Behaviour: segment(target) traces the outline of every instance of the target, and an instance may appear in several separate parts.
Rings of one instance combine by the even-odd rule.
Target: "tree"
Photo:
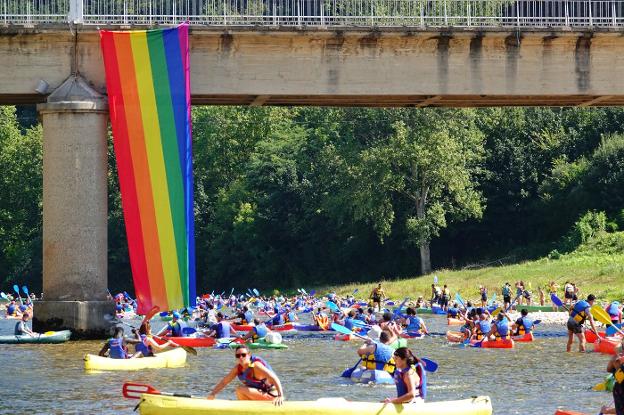
[[[481,173],[481,164],[484,158],[483,135],[475,126],[473,111],[427,110],[406,110],[393,125],[394,131],[387,139],[362,151],[358,163],[352,167],[354,182],[358,185],[352,206],[356,218],[364,218],[371,222],[382,240],[391,233],[393,223],[399,214],[409,242],[420,248],[421,273],[425,274],[431,272],[430,242],[449,222],[482,215],[483,201],[477,186],[477,179]],[[401,209],[401,205],[407,202],[407,209]]]

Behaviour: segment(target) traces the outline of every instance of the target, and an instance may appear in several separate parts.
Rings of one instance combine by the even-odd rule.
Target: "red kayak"
[[[356,338],[354,336],[347,334],[337,334],[334,336],[334,340],[341,341],[349,341]]]
[[[198,348],[205,347],[213,347],[216,343],[216,339],[212,337],[154,337],[154,340],[159,344],[163,344],[170,340],[181,346],[185,346]]]
[[[615,355],[618,347],[621,344],[622,340],[620,337],[606,337],[606,338],[598,340],[594,343],[594,351],[606,354]]]
[[[479,347],[484,348],[491,348],[510,349],[514,347],[514,340],[510,339],[497,339],[499,340],[491,341],[483,341]]]
[[[586,330],[585,333],[585,338],[588,343],[595,343],[595,342],[597,338],[596,334],[594,332],[590,330]],[[601,338],[605,338],[606,336],[606,332],[603,331],[598,333]]]
[[[514,336],[512,337],[513,341],[518,342],[532,342],[534,339],[533,333],[529,332],[519,336]]]
[[[557,410],[554,415],[587,415],[586,413],[578,412],[579,411],[565,410]]]
[[[270,330],[275,331],[285,331],[294,330],[295,328],[293,323],[287,323],[287,324],[276,326],[267,326]],[[231,324],[232,328],[237,331],[248,331],[252,330],[254,326],[252,325],[247,325]]]

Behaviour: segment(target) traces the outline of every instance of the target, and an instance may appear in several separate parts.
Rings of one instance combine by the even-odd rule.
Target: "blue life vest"
[[[259,357],[251,356],[251,363],[247,368],[243,370],[239,364],[237,370],[237,376],[240,381],[245,385],[249,387],[255,388],[267,393],[272,389],[272,386],[266,383],[266,379],[258,379],[254,377],[253,372],[254,363],[259,362],[263,364],[263,365],[271,371],[273,371],[270,365],[263,359]]]
[[[456,308],[452,307],[448,309],[448,314],[450,317],[454,317],[454,318],[458,316],[459,310]]]
[[[286,315],[289,322],[293,322],[296,321],[296,314],[292,311],[286,314]]]
[[[109,347],[109,357],[115,359],[125,359],[128,357],[126,352],[123,347],[123,338],[113,338],[108,341]]]
[[[408,391],[407,386],[404,380],[404,374],[410,371],[410,369],[414,369],[419,377],[419,383],[416,387],[417,391],[417,397],[426,398],[427,392],[426,385],[427,381],[426,376],[426,372],[423,366],[420,362],[415,365],[402,369],[395,369],[393,376],[395,382],[397,393],[397,397],[405,395]]]
[[[273,325],[283,325],[284,323],[284,318],[282,314],[277,314],[276,317],[275,315],[271,321]]]
[[[612,320],[617,320],[619,316],[620,311],[617,305],[618,304],[611,304],[608,308],[608,314],[611,316]]]
[[[350,330],[352,330],[354,326],[353,319],[349,317],[347,318],[346,318],[344,323],[344,327]]]
[[[409,319],[409,323],[406,328],[406,331],[411,332],[418,332],[421,330],[422,324],[422,320],[420,317],[414,316],[410,316]]]
[[[221,321],[215,325],[215,327],[217,338],[229,338],[230,336],[230,331],[231,327],[229,322],[223,321]]]
[[[511,290],[509,286],[505,285],[502,289],[502,295],[505,296],[510,296],[511,294]]]
[[[8,316],[12,316],[16,314],[17,309],[16,305],[12,304],[10,304],[7,308],[7,314]]]
[[[366,320],[366,316],[362,313],[363,314],[358,313],[355,318],[355,320],[361,321],[365,322]]]
[[[491,325],[490,321],[486,320],[480,320],[476,323],[477,325],[477,339],[480,340],[483,336],[488,334],[491,330]]]
[[[253,314],[252,312],[248,310],[248,311],[244,313],[244,317],[247,323],[247,324],[251,324],[253,321]]]
[[[269,331],[265,324],[260,324],[260,325],[253,327],[254,334],[252,338],[254,342],[258,340],[259,338],[263,338],[267,335]]]
[[[140,334],[141,342],[136,344],[135,347],[136,352],[141,352],[144,357],[146,357],[153,356],[153,352],[151,347],[147,341],[147,336],[144,334]]]
[[[171,336],[174,337],[184,337],[183,330],[182,330],[185,325],[179,320],[178,320],[174,323],[168,323],[168,328],[171,332]]]
[[[509,328],[508,321],[505,317],[503,320],[497,320],[495,323],[497,327],[497,330],[496,337],[507,338],[509,334]]]
[[[516,321],[517,326],[517,330],[516,334],[519,335],[523,335],[523,334],[532,332],[533,324],[533,320],[527,316],[528,317],[522,317]]]
[[[570,316],[576,321],[580,324],[583,324],[588,317],[586,310],[590,308],[589,302],[582,300],[576,303],[570,312]]]

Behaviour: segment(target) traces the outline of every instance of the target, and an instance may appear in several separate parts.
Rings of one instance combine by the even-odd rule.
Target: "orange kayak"
[[[567,410],[557,410],[554,415],[587,415],[586,413],[582,413],[577,411]]]
[[[355,338],[356,337],[348,334],[337,334],[334,336],[334,340],[341,341],[349,341]]]
[[[596,334],[592,331],[591,330],[587,330],[586,332],[585,330],[585,338],[588,343],[595,343],[595,342],[597,338]],[[601,338],[605,338],[606,336],[606,332],[603,331],[598,333]]]
[[[514,340],[510,339],[498,339],[500,340],[490,341],[482,341],[480,347],[483,348],[491,348],[510,349],[514,347]]]
[[[447,331],[446,336],[448,341],[451,342],[456,343],[463,342],[465,339],[463,333],[456,331]]]
[[[518,336],[513,336],[512,339],[516,342],[532,342],[534,339],[533,333],[529,332],[530,333],[525,333],[524,335]]]
[[[606,338],[598,340],[594,343],[594,351],[597,352],[606,354],[615,355],[618,347],[621,344],[622,340],[620,337],[606,337]]]
[[[447,318],[447,325],[451,326],[452,325],[463,325],[465,321],[457,318],[448,317],[450,318]]]

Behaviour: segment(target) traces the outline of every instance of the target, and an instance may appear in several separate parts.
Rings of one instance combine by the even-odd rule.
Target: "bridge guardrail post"
[[[83,0],[69,0],[69,13],[67,19],[69,23],[80,24],[84,23],[84,17]]]

